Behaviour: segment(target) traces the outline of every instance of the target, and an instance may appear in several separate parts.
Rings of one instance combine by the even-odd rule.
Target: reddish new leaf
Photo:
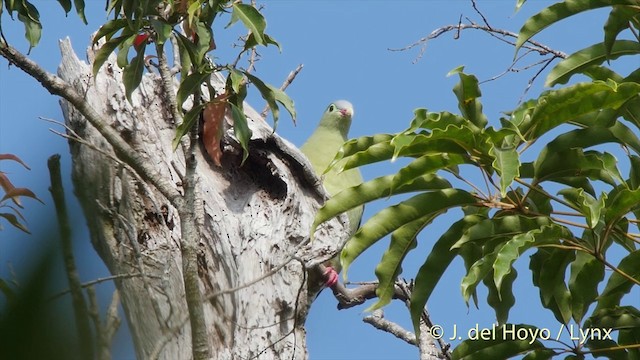
[[[25,168],[30,170],[29,166],[24,163],[20,158],[15,155],[11,154],[0,154],[0,160],[12,160],[17,162],[24,166]]]
[[[228,105],[225,94],[219,96],[204,107],[203,114],[203,143],[206,150],[214,164],[221,167],[222,150],[219,143],[223,133],[224,116]]]

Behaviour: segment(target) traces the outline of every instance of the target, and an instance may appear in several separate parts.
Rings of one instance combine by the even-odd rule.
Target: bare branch
[[[370,315],[363,318],[363,322],[370,324],[376,328],[383,331],[387,332],[404,341],[411,345],[417,346],[415,333],[408,331],[399,325],[384,318],[384,314],[381,309],[377,309]]]
[[[416,59],[413,62],[415,63],[421,59],[425,52],[428,41],[439,37],[445,33],[452,31],[456,31],[461,32],[462,30],[471,29],[480,30],[490,34],[497,34],[509,38],[517,39],[518,34],[505,30],[492,28],[488,26],[475,24],[476,23],[466,24],[460,23],[456,25],[449,25],[435,29],[429,35],[422,38],[417,41],[402,48],[389,48],[388,51],[405,51],[420,46],[420,52]],[[557,58],[566,58],[567,54],[563,52],[555,50],[543,44],[533,40],[528,40],[523,47],[525,49],[529,49],[538,53],[541,55],[546,55],[550,54]],[[515,45],[515,43],[511,43],[510,44]]]

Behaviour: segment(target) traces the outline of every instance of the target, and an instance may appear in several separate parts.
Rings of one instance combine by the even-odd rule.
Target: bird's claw
[[[326,268],[323,274],[325,277],[325,286],[330,288],[334,286],[338,281],[338,273],[330,266],[326,266]]]

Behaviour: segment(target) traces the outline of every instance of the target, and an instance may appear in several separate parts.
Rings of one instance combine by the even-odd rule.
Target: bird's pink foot
[[[325,276],[325,286],[330,288],[334,286],[338,281],[338,273],[330,266],[326,266],[326,268],[323,275]]]

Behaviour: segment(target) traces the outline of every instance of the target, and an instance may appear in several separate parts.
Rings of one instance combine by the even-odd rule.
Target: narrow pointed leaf
[[[575,252],[570,250],[560,249],[538,248],[537,252],[531,256],[530,266],[533,276],[533,282],[535,286],[539,288],[542,305],[552,311],[557,320],[563,324],[567,324],[572,315],[571,302],[571,295],[565,284],[565,275],[567,266],[575,259]]]
[[[510,310],[515,304],[516,300],[512,290],[513,284],[517,277],[517,273],[516,269],[511,269],[506,275],[501,278],[501,284],[499,288],[491,277],[485,277],[483,281],[488,290],[487,299],[487,303],[493,308],[496,315],[496,319],[499,325],[503,325],[507,323]],[[494,279],[495,277],[495,269],[494,271]]]
[[[227,26],[231,25],[239,20],[243,23],[246,28],[250,30],[254,37],[257,44],[264,45],[266,46],[267,44],[264,38],[264,31],[266,27],[266,22],[263,16],[254,6],[241,3],[234,3],[233,6],[232,17],[229,24]]]
[[[399,186],[394,186],[394,175],[390,175],[379,177],[361,184],[357,186],[343,190],[331,198],[319,209],[311,229],[312,235],[318,226],[322,223],[344,212],[377,199],[388,197],[395,194],[400,194],[410,192],[423,191],[448,188],[452,186],[448,181],[434,174],[427,174],[423,176],[415,178],[412,182]],[[391,194],[391,188],[396,189]]]
[[[597,81],[588,83],[580,83],[560,89],[547,92],[539,98],[535,109],[531,115],[530,121],[526,123],[527,128],[519,127],[526,139],[531,140],[536,139],[557,126],[579,118],[589,113],[606,109],[617,109],[640,92],[640,84],[629,82],[618,84],[611,84]]]
[[[633,5],[634,0],[567,0],[555,4],[545,8],[540,12],[528,19],[520,30],[516,42],[516,53],[524,43],[536,34],[554,23],[572,16],[584,11],[590,10],[613,5]]]
[[[472,265],[463,278],[461,284],[461,290],[463,298],[468,308],[469,305],[469,298],[475,293],[477,285],[484,279],[492,273],[492,265],[496,258],[497,254],[495,251],[484,256],[478,260]]]
[[[566,238],[572,236],[567,228],[553,224],[552,225],[544,226],[539,229],[530,230],[525,233],[518,234],[514,236],[508,241],[498,248],[495,262],[493,264],[494,275],[493,279],[497,289],[500,291],[503,279],[513,270],[512,266],[513,262],[519,258],[521,254],[533,246],[537,246],[545,244],[560,243],[561,238]]]
[[[532,230],[538,230],[553,223],[548,217],[527,217],[520,215],[510,215],[501,217],[488,219],[482,221],[475,225],[468,228],[463,235],[452,247],[452,249],[457,249],[470,242],[474,242],[482,245],[490,240],[502,237],[510,238],[514,236],[528,232]]]
[[[598,298],[598,303],[594,312],[601,310],[618,306],[623,296],[628,293],[634,286],[638,286],[637,282],[640,282],[640,250],[636,250],[623,258],[617,266],[617,269],[621,271],[625,274],[636,280],[636,282],[634,282],[617,272],[613,272],[609,278],[605,287]]]
[[[630,27],[630,22],[634,17],[638,16],[638,10],[632,6],[616,5],[618,6],[613,6],[608,18],[604,26],[604,43],[607,57],[611,52],[618,34]]]
[[[591,229],[595,228],[598,223],[607,198],[607,194],[603,193],[598,200],[584,191],[584,189],[578,188],[566,188],[559,191],[558,194],[562,195],[567,201],[575,205],[585,217],[588,225]]]
[[[416,159],[406,166],[399,170],[397,174],[394,176],[393,185],[396,186],[400,186],[409,182],[418,177],[426,174],[433,173],[441,169],[450,168],[454,168],[458,165],[468,162],[467,157],[457,154],[442,153],[436,154],[425,155]],[[393,192],[393,188],[390,190]]]
[[[181,140],[183,136],[187,134],[192,127],[197,121],[199,119],[203,109],[207,104],[200,104],[191,109],[184,115],[182,123],[178,125],[175,136],[172,143],[173,150],[175,151]]]
[[[361,253],[383,237],[402,226],[420,218],[430,214],[446,212],[450,208],[459,206],[470,205],[476,203],[476,198],[466,191],[452,188],[437,190],[417,195],[396,205],[385,208],[367,221],[346,244],[341,254],[341,262],[346,273],[349,266]]]
[[[494,158],[492,165],[495,170],[500,174],[500,188],[502,197],[506,196],[507,189],[512,183],[514,179],[520,176],[519,170],[520,164],[519,155],[515,147],[505,148],[499,148],[494,146],[490,148],[490,153]]]
[[[64,10],[67,15],[70,11],[72,7],[72,5],[71,0],[57,0],[60,4]]]
[[[247,119],[242,109],[237,106],[236,104],[230,103],[232,112],[232,116],[234,121],[234,133],[240,144],[243,149],[243,153],[242,164],[248,158],[249,152],[249,142],[252,135],[252,131],[248,126]]]
[[[426,226],[431,222],[436,215],[430,214],[400,227],[392,233],[390,245],[383,255],[381,261],[376,267],[375,272],[379,282],[376,292],[378,299],[375,303],[364,311],[369,313],[386,305],[391,301],[395,291],[395,281],[402,271],[401,265],[408,253],[416,247],[417,243],[417,236],[422,230]]]
[[[138,51],[136,55],[131,62],[131,63],[124,67],[123,72],[123,82],[125,87],[126,95],[127,99],[131,102],[131,95],[134,90],[138,87],[142,79],[144,71],[144,63],[146,43],[143,43],[141,47],[136,51]]]
[[[415,278],[415,283],[413,291],[411,295],[410,308],[414,329],[419,329],[419,323],[422,312],[433,291],[447,269],[457,254],[457,250],[451,250],[451,246],[459,239],[467,228],[476,224],[484,218],[477,215],[468,215],[451,225],[447,231],[437,240],[422,266],[420,268]]]
[[[479,129],[481,129],[485,127],[488,121],[482,110],[482,105],[479,99],[481,96],[481,92],[478,84],[478,80],[475,76],[459,72],[460,82],[455,85],[453,91],[458,99],[458,106],[463,116]]]
[[[576,259],[572,262],[570,267],[571,271],[569,283],[569,289],[571,293],[571,297],[573,317],[576,323],[580,324],[589,307],[597,298],[599,294],[598,289],[598,285],[604,278],[604,267],[603,263],[591,255],[584,252],[577,252]]]
[[[201,84],[211,75],[207,72],[202,73],[194,72],[182,80],[176,95],[176,103],[180,108],[189,96],[193,95],[196,91],[200,89]]]
[[[566,84],[572,75],[581,73],[589,67],[601,64],[606,60],[612,60],[624,55],[634,55],[640,53],[640,44],[638,41],[624,40],[618,40],[613,43],[609,53],[608,54],[604,43],[599,43],[576,52],[572,54],[557,64],[551,71],[546,78],[544,86],[550,87],[559,84]]]

